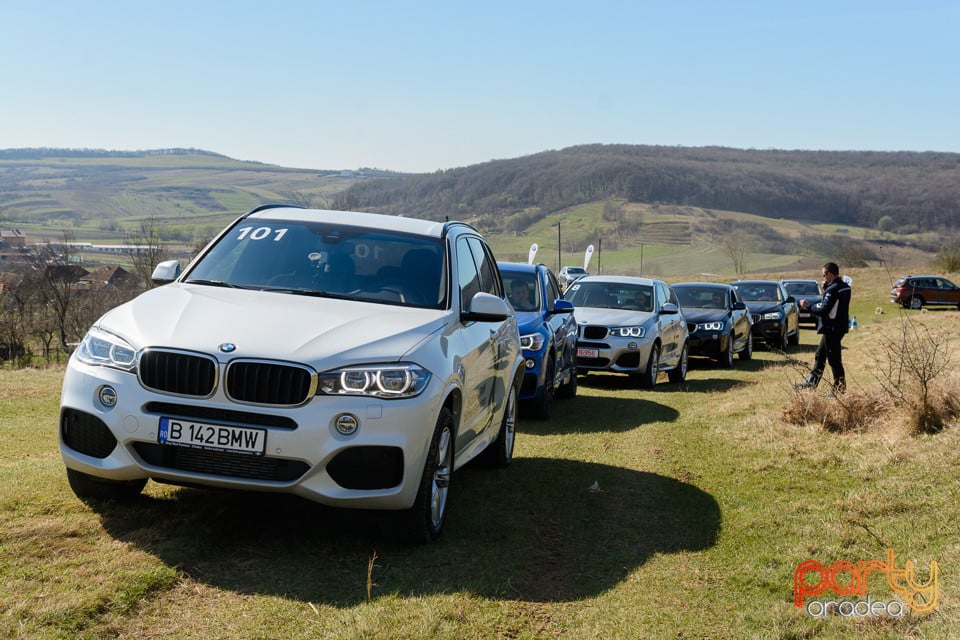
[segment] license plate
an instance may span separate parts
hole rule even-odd
[[[599,349],[583,348],[577,348],[577,357],[588,358],[599,358]]]
[[[266,446],[266,430],[253,428],[214,424],[201,423],[162,416],[159,424],[158,441],[162,444],[212,450],[229,451],[263,456]]]

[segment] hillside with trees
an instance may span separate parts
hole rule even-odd
[[[901,233],[931,231],[950,232],[960,226],[960,154],[899,152],[742,150],[716,147],[699,148],[617,145],[585,145],[422,175],[404,176],[355,184],[340,198],[351,207],[438,219],[457,217],[483,220],[492,228],[496,219],[509,219],[517,232],[546,214],[588,202],[620,197],[628,202],[669,204],[744,212],[768,217],[859,226]]]

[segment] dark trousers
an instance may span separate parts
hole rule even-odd
[[[826,364],[829,363],[832,372],[834,385],[840,380],[845,378],[845,374],[842,362],[841,345],[842,335],[822,334],[820,343],[815,353],[815,360],[813,369],[813,373],[819,378],[823,373]]]

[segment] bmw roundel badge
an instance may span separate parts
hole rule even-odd
[[[219,345],[219,350],[224,353],[232,353],[237,349],[236,345],[232,343],[227,342]]]

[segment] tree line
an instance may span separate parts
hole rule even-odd
[[[633,202],[673,204],[750,213],[770,217],[863,226],[905,233],[929,231],[953,232],[960,224],[960,154],[927,152],[806,151],[748,150],[714,147],[699,148],[600,144],[571,147],[513,159],[493,161],[461,168],[354,183],[338,200],[340,206],[436,219],[455,217],[483,221],[523,212],[529,220],[588,202],[618,197]]]

